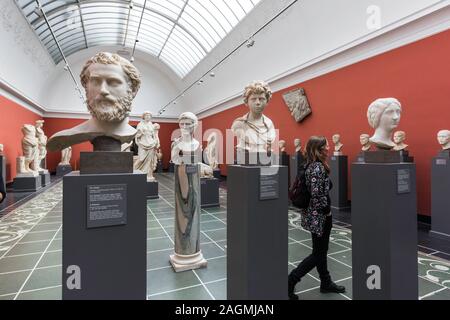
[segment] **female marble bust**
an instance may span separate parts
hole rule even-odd
[[[335,155],[342,155],[342,151],[343,145],[340,140],[341,139],[340,134],[336,134],[332,136],[332,140],[335,145],[334,154]]]
[[[437,139],[443,150],[450,150],[450,130],[440,130],[437,135]]]
[[[153,125],[151,121],[152,117],[151,112],[145,111],[142,116],[143,120],[138,124],[137,128],[137,132],[135,138],[136,143],[138,147],[138,157],[133,167],[137,170],[141,170],[142,172],[147,173],[147,181],[154,181],[153,171],[155,170],[157,162],[156,151],[159,147],[159,140],[155,132],[154,123]]]
[[[177,138],[172,144],[171,153],[171,159],[174,164],[191,164],[199,162],[198,159],[199,159],[198,154],[201,150],[201,146],[198,140],[194,138],[195,129],[197,128],[198,124],[198,119],[193,113],[189,112],[184,112],[179,117],[179,125],[181,133],[181,137]],[[194,161],[191,156],[195,156],[196,159]]]
[[[395,147],[395,143],[391,140],[392,132],[398,125],[400,120],[402,109],[400,102],[394,98],[382,98],[376,100],[369,105],[367,113],[368,121],[370,126],[375,129],[375,133],[369,140],[380,149],[390,150]]]
[[[237,150],[245,150],[249,152],[271,152],[271,146],[276,137],[276,134],[274,126],[271,120],[263,114],[263,112],[271,98],[272,94],[271,90],[265,82],[261,81],[255,81],[248,85],[244,91],[244,103],[249,107],[249,112],[243,116],[234,120],[231,129],[237,138]]]
[[[404,131],[398,131],[394,133],[394,139],[395,147],[393,148],[395,151],[399,151],[404,150],[409,146],[403,142],[406,140],[406,135]]]
[[[368,134],[361,134],[360,137],[360,142],[362,146],[361,150],[364,151],[369,151],[371,147],[370,139],[370,135]]]

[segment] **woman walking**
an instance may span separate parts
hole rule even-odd
[[[305,152],[305,177],[306,187],[310,195],[309,206],[305,209],[299,209],[302,217],[301,224],[304,229],[311,232],[313,249],[311,254],[307,257],[289,274],[288,281],[288,294],[290,300],[298,300],[298,296],[294,293],[296,284],[308,273],[316,266],[321,281],[320,290],[323,293],[333,292],[336,293],[341,293],[345,292],[345,287],[337,285],[332,281],[327,266],[327,255],[330,236],[330,232],[332,228],[332,219],[329,192],[332,186],[329,176],[330,170],[327,161],[329,147],[327,139],[322,136],[312,136],[308,141]]]

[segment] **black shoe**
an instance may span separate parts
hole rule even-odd
[[[298,281],[295,281],[290,275],[288,278],[288,294],[289,300],[299,300],[299,297],[294,293],[295,289],[295,287]]]
[[[340,286],[335,283],[331,281],[325,285],[321,285],[320,290],[321,293],[343,293],[346,291],[344,286]]]

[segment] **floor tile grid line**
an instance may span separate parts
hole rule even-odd
[[[54,231],[59,229],[58,227],[57,229],[45,230],[34,231],[30,231],[26,234],[36,234],[48,232]],[[31,228],[30,230],[32,230]]]
[[[206,231],[200,231],[202,234],[210,240],[221,250],[225,252],[225,249],[223,248],[214,240],[208,235],[204,232]]]
[[[311,239],[297,240],[291,237],[288,237],[288,239],[294,243],[299,243],[307,247],[312,250],[312,247],[306,245],[302,242],[306,242],[311,241]],[[338,252],[344,252],[352,249],[338,243],[336,243],[332,241],[329,242],[344,248],[345,249],[341,249],[343,250]],[[332,254],[339,253],[337,252],[336,252]]]
[[[0,273],[0,275],[4,275],[9,274],[18,273],[32,271],[33,269],[31,268],[27,268],[29,269],[24,269],[11,271],[5,272]],[[50,268],[60,267],[63,265],[59,264],[58,265],[54,265],[39,267],[35,268],[35,270],[47,269]]]
[[[147,204],[147,208],[150,212],[155,218],[155,219],[162,229],[163,231],[172,243],[173,245],[174,243],[174,242],[172,238],[166,230],[159,221],[159,219],[157,219],[150,207]]]
[[[49,185],[47,190],[43,189],[39,190],[39,194],[33,193],[21,199],[0,211],[0,214],[5,211],[10,207],[14,206],[23,201],[25,202],[24,203],[19,205],[15,208],[6,214],[0,217],[0,223],[11,215],[17,210],[21,208],[22,206],[27,204],[29,201],[25,201],[25,200],[32,196],[34,196],[35,197],[29,200],[31,200],[39,197],[44,193],[50,191],[55,188],[58,187],[59,183],[63,183],[61,182],[55,182],[55,184],[53,185]]]
[[[62,285],[54,285],[56,286],[51,286],[40,288],[35,289],[27,290],[22,291],[21,294],[33,292],[45,290],[57,288],[62,287]]]
[[[204,289],[206,290],[208,294],[212,299],[212,300],[216,300],[215,296],[213,295],[202,280],[198,275],[196,271],[197,270],[192,270],[192,271],[197,278],[200,282]]]
[[[197,284],[195,285],[189,286],[166,291],[160,293],[156,293],[149,295],[147,295],[147,299],[149,297],[152,297],[164,294],[169,293],[175,292],[187,289],[203,286],[201,284]],[[222,281],[226,280],[228,278],[221,278],[223,279],[211,280],[213,281],[204,282],[206,285]]]
[[[4,258],[8,252],[12,250],[20,241],[22,239],[28,234],[29,234],[30,230],[40,223],[41,220],[46,217],[48,213],[56,207],[56,205],[51,209],[36,222],[35,225],[26,232],[19,238],[18,238],[14,244],[12,244],[10,248],[4,252],[2,256],[0,256],[0,260]],[[59,230],[55,233],[55,235],[57,234]],[[15,212],[16,209],[11,213]],[[50,231],[54,231],[56,230],[52,230]],[[1,225],[1,220],[0,223]],[[49,189],[48,191],[50,191]]]
[[[450,290],[447,288],[441,288],[439,289],[434,291],[423,296],[419,297],[419,300],[423,300],[425,298],[430,297],[436,294],[437,293],[447,290]]]
[[[446,255],[449,255],[450,257],[450,254],[442,251],[437,250],[433,248],[427,247],[422,245],[418,245],[419,247],[424,248],[430,250],[436,251],[438,253],[442,253]]]
[[[167,251],[174,250],[174,249],[172,246],[171,248],[161,249],[159,249],[147,251],[147,255],[149,253],[154,253]],[[207,242],[202,242],[201,244],[205,245],[208,244],[214,244],[218,245],[217,244],[214,240],[210,239],[212,240]],[[224,251],[223,248],[222,251]]]
[[[22,291],[29,279],[40,262],[50,246],[52,242],[56,236],[57,233],[61,230],[62,226],[61,224],[61,226],[55,234],[53,238],[49,243],[44,251],[39,258],[31,272],[30,272],[22,285],[16,295],[13,300],[16,300],[18,296]]]
[[[7,258],[21,257],[26,256],[35,255],[43,253],[43,251],[39,251],[37,252],[27,253],[25,254],[11,255],[4,257]],[[54,249],[56,250],[50,250],[46,252],[48,253],[53,253],[62,251],[62,249]]]
[[[351,268],[353,267],[349,265],[331,256],[327,256],[331,259],[337,262],[350,268]],[[312,247],[309,246],[303,243],[299,243],[302,245],[312,250]]]
[[[441,283],[433,281],[425,276],[418,275],[418,277],[429,282],[439,286],[443,288],[450,289],[450,288],[445,286],[446,285],[442,285]]]

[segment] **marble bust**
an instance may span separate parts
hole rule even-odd
[[[279,140],[279,153],[282,154],[280,153],[285,153],[286,151],[286,141],[284,140]]]
[[[301,140],[298,138],[297,137],[294,141],[295,151],[296,153],[301,152]]]
[[[71,155],[72,157],[72,147],[68,146],[70,147],[64,148],[66,149],[61,150],[61,160],[59,164],[60,165],[70,165]]]
[[[128,124],[128,116],[131,110],[132,102],[138,91],[141,83],[139,71],[127,60],[116,54],[105,52],[100,52],[86,62],[80,74],[81,82],[86,91],[87,105],[88,109],[92,116],[90,120],[70,129],[61,131],[53,135],[49,140],[47,144],[47,150],[52,151],[61,150],[69,146],[86,141],[93,141],[97,138],[104,140],[112,141],[114,147],[114,151],[120,151],[121,144],[132,141],[137,131]],[[94,151],[97,151],[96,145],[94,142]]]
[[[35,176],[39,175],[37,168],[38,168],[37,163],[39,160],[38,140],[36,136],[36,129],[33,125],[25,124],[22,128],[23,137],[22,140],[22,144],[23,158],[19,157],[17,169],[17,173],[22,175],[26,174],[30,175]]]
[[[4,151],[4,147],[3,144],[0,144],[0,156],[2,156]]]
[[[368,134],[361,134],[360,137],[360,143],[362,146],[361,150],[364,151],[369,151],[371,147],[371,144],[369,140],[370,139],[370,135]]]
[[[332,140],[335,146],[334,151],[334,155],[342,155],[342,151],[343,145],[340,140],[341,138],[340,134],[335,134],[332,136]]]
[[[201,146],[198,140],[194,139],[194,133],[198,125],[198,118],[191,112],[183,112],[179,117],[179,125],[181,133],[180,137],[174,140],[171,147],[171,159],[174,164],[196,164],[199,159],[199,152],[201,152]],[[197,159],[192,159],[190,155],[194,155]]]
[[[157,135],[157,130],[155,130],[156,124],[151,123],[152,116],[150,112],[147,111],[143,113],[142,118],[143,119],[137,126],[137,132],[135,138],[136,143],[138,147],[138,156],[134,164],[134,169],[139,170],[147,174],[147,181],[154,181],[155,179],[153,173],[157,165],[157,155],[156,157],[157,150],[160,146],[159,143],[159,139]]]
[[[368,140],[372,143],[379,149],[390,150],[395,147],[395,143],[391,139],[393,130],[398,126],[401,117],[402,107],[399,101],[394,98],[380,98],[371,103],[368,108],[367,115],[369,124],[375,131],[374,135]]]
[[[35,124],[36,132],[36,136],[38,140],[38,156],[37,167],[36,169],[40,171],[44,170],[41,166],[41,161],[46,158],[47,152],[46,146],[47,144],[47,137],[44,132],[42,128],[43,128],[44,120],[37,120]]]
[[[438,142],[444,151],[445,150],[450,150],[450,130],[440,130],[437,135],[437,138]]]
[[[218,168],[217,152],[217,132],[213,132],[208,136],[207,141],[207,146],[205,149],[205,153],[207,161],[212,170],[214,170]]]
[[[271,90],[265,82],[259,81],[255,81],[248,85],[244,91],[244,103],[249,108],[249,112],[243,116],[234,120],[231,129],[237,138],[237,150],[239,151],[258,152],[267,153],[271,151],[271,147],[276,137],[276,134],[274,126],[271,120],[263,114],[263,112],[271,98],[272,94]]]
[[[394,134],[393,141],[394,139],[395,146],[393,149],[393,150],[398,151],[404,150],[409,146],[403,142],[406,140],[406,135],[404,131],[396,131]]]

